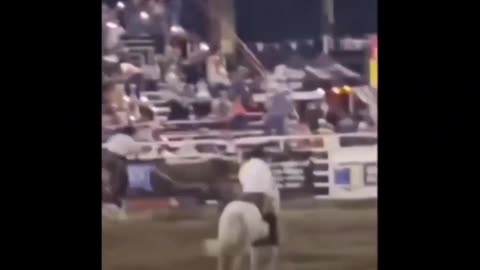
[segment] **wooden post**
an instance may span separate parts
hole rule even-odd
[[[323,52],[324,54],[328,54],[331,48],[333,50],[334,40],[334,27],[335,23],[334,12],[334,0],[322,0],[322,14],[321,12],[322,20],[322,30]]]
[[[235,29],[235,23],[234,0],[208,0],[208,7],[210,27],[210,39],[212,43],[218,45],[222,52],[227,55],[231,55],[235,53],[236,36]]]

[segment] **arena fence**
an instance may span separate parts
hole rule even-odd
[[[279,185],[283,198],[302,198],[308,196],[318,198],[335,198],[338,194],[377,186],[377,135],[373,133],[357,133],[353,134],[341,134],[306,136],[265,136],[233,139],[229,141],[221,140],[189,140],[166,142],[142,143],[150,148],[149,152],[130,157],[129,173],[131,185],[137,192],[132,192],[132,197],[139,198],[169,196],[187,196],[195,198],[203,202],[219,200],[221,196],[219,186],[226,183],[237,181],[236,177],[243,153],[258,144],[264,145],[269,157],[273,175]],[[187,184],[195,184],[209,188],[196,188],[176,190],[151,173],[152,169],[157,169],[180,183]],[[165,158],[160,155],[165,146],[177,150],[175,156]]]

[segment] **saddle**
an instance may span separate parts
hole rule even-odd
[[[262,216],[266,213],[268,209],[267,204],[269,200],[269,198],[263,193],[242,193],[238,199],[237,200],[254,204],[258,209],[262,215]]]

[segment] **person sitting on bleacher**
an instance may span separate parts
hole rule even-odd
[[[229,100],[227,91],[221,91],[220,93],[220,97],[217,99],[213,100],[212,105],[212,113],[213,117],[223,120],[227,120],[230,115],[230,113],[232,110],[232,102]]]
[[[358,124],[349,116],[345,114],[340,120],[337,125],[335,129],[336,132],[341,133],[349,133],[356,132],[358,129]]]
[[[234,100],[231,108],[230,119],[230,125],[232,129],[243,129],[247,127],[248,121],[247,117],[248,113],[242,102],[242,97],[240,96],[236,96]]]
[[[121,125],[126,125],[128,121],[127,113],[128,111],[128,105],[124,98],[125,92],[123,84],[110,82],[104,85],[102,90],[103,104],[103,110],[102,114],[105,114],[112,124]]]
[[[334,127],[332,124],[328,123],[326,119],[322,118],[321,118],[317,120],[318,126],[319,127],[315,130],[320,134],[330,134],[334,133]]]

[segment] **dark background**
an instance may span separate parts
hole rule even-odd
[[[281,41],[287,39],[296,39],[320,37],[322,34],[321,21],[322,7],[321,0],[235,0],[237,21],[237,30],[240,37],[246,41],[257,41],[272,42]],[[340,36],[346,35],[361,36],[365,34],[377,32],[377,0],[335,0],[335,6],[336,34]]]
[[[291,39],[313,38],[322,36],[321,26],[322,0],[234,0],[235,4],[237,31],[240,37],[246,41],[276,42]],[[336,34],[340,36],[348,35],[357,36],[377,32],[377,0],[335,0]],[[185,28],[207,38],[208,21],[198,2],[205,2],[209,0],[183,0],[181,22]],[[115,6],[116,0],[101,0],[111,6]]]

